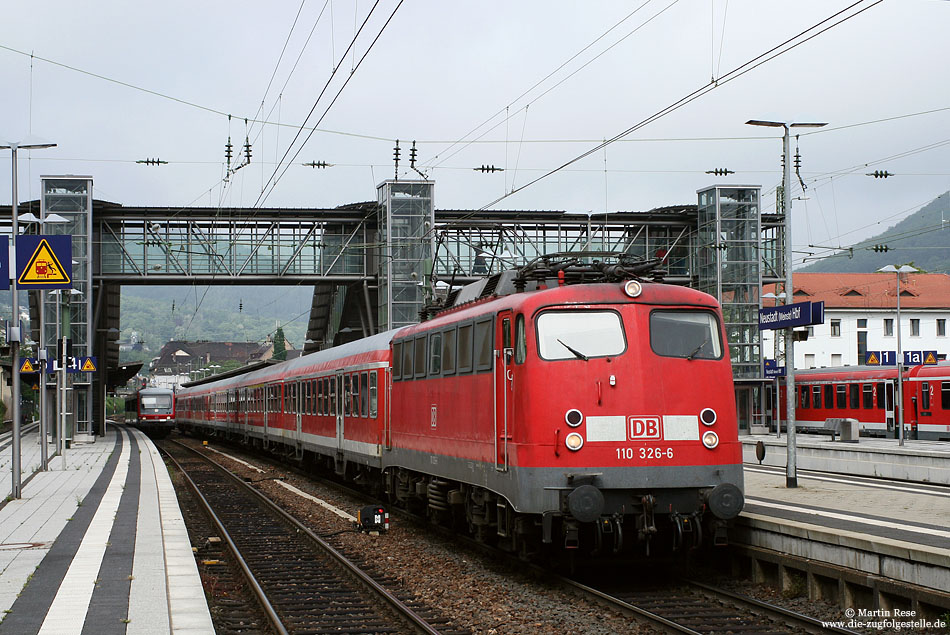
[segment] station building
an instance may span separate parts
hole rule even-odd
[[[807,327],[807,340],[795,343],[795,369],[864,365],[868,351],[897,351],[897,308],[898,274],[878,272],[874,273],[795,273],[793,277],[794,302],[825,302],[825,320],[823,324]],[[948,337],[948,320],[950,316],[950,275],[931,273],[900,273],[900,297],[901,351],[936,351],[937,360],[946,360],[950,344]],[[774,331],[763,331],[762,349],[765,357],[775,357]],[[763,286],[763,295],[776,292],[777,284]],[[771,306],[767,298],[764,305]]]

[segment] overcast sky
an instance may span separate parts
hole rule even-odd
[[[950,188],[950,84],[948,78],[950,2],[939,0],[840,1],[682,0],[615,2],[379,1],[196,2],[176,0],[148,3],[108,0],[85,2],[4,2],[0,55],[0,139],[17,141],[30,135],[59,144],[20,162],[20,200],[38,197],[40,174],[91,174],[97,198],[128,205],[333,206],[375,198],[375,185],[394,174],[392,159],[395,138],[401,145],[400,179],[418,176],[407,169],[412,139],[418,142],[418,168],[435,181],[438,208],[553,209],[598,213],[696,202],[696,190],[715,183],[762,184],[766,210],[774,208],[774,189],[780,178],[781,130],[744,126],[748,119],[828,122],[827,128],[799,139],[807,200],[794,203],[796,250],[809,244],[849,246],[884,229]],[[224,147],[230,134],[237,164],[246,135],[253,146],[252,162],[224,183]],[[0,151],[0,202],[11,201],[9,150]],[[773,59],[758,57],[803,32],[815,36]],[[631,128],[629,135],[536,182],[551,171]],[[696,98],[654,121],[637,126],[692,94]],[[506,170],[486,175],[471,169],[486,163]],[[726,179],[704,173],[715,167],[736,171]],[[885,180],[864,176],[875,168],[896,174]],[[335,164],[325,171],[300,165],[311,160]],[[157,168],[134,163],[149,157],[169,162]],[[317,132],[306,131],[290,146],[300,124],[317,125]],[[349,54],[343,55],[366,16],[370,16]]]

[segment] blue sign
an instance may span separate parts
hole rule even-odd
[[[937,365],[937,351],[903,351],[904,365],[910,366],[923,365]]]
[[[72,285],[72,268],[71,247],[72,237],[68,235],[25,235],[16,237],[17,286],[23,289],[69,289]]]
[[[867,351],[865,355],[864,365],[875,366],[896,366],[896,351]]]
[[[46,360],[44,370],[44,363],[36,358],[24,358],[21,363],[20,372],[23,374],[38,373],[43,372],[51,374],[60,369],[58,361],[51,358]],[[72,373],[89,372],[96,372],[98,367],[96,356],[84,356],[82,357],[69,357],[65,367],[66,372]]]
[[[9,241],[8,237],[4,236],[0,238],[0,290],[6,290],[10,288],[10,284],[9,249]]]
[[[776,360],[770,359],[763,359],[764,367],[764,377],[777,377],[786,375],[786,368],[783,366],[778,366]]]
[[[759,309],[759,330],[771,330],[818,324],[824,323],[824,302],[802,302],[786,305]]]

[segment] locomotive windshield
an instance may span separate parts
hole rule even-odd
[[[704,311],[672,311],[658,310],[652,312],[650,318],[650,338],[652,350],[660,356],[679,357],[689,359],[719,359],[722,355],[722,347],[718,322],[714,314]]]
[[[144,412],[153,412],[157,413],[162,412],[170,412],[172,407],[172,395],[141,395],[141,410]]]
[[[625,337],[620,315],[611,311],[546,311],[537,318],[537,327],[540,358],[548,360],[575,359],[585,359],[593,357],[614,356],[622,354],[626,348]]]

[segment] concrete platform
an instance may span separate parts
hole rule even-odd
[[[146,633],[211,634],[214,630],[191,547],[169,475],[153,443],[137,430],[109,425],[107,433],[93,443],[77,444],[51,461],[49,471],[24,476],[21,500],[7,500],[0,508],[0,634],[107,633],[142,634]],[[39,447],[36,433],[24,436],[22,463],[28,473],[39,464]],[[5,493],[11,492],[10,448],[0,451],[0,463],[7,466]]]
[[[786,488],[786,447],[784,438],[744,437],[746,504],[734,530],[733,539],[757,564],[760,577],[770,568],[783,587],[788,583],[788,568],[807,576],[812,597],[836,596],[843,607],[869,603],[875,607],[908,606],[930,616],[950,608],[950,452],[950,443],[907,440],[902,448],[896,440],[861,440],[857,443],[832,442],[829,437],[798,435],[798,488]],[[767,445],[766,456],[761,466],[755,456],[755,443],[761,440]]]
[[[831,441],[831,435],[797,434],[796,439],[796,464],[799,469],[858,475],[914,482],[950,485],[950,442],[906,440],[904,446],[900,446],[898,440],[862,437],[856,442]],[[780,438],[770,435],[748,435],[739,437],[743,447],[743,459],[745,463],[758,463],[755,452],[755,445],[760,441],[765,445],[766,453],[763,465],[786,467],[787,460],[786,437],[784,433]]]

